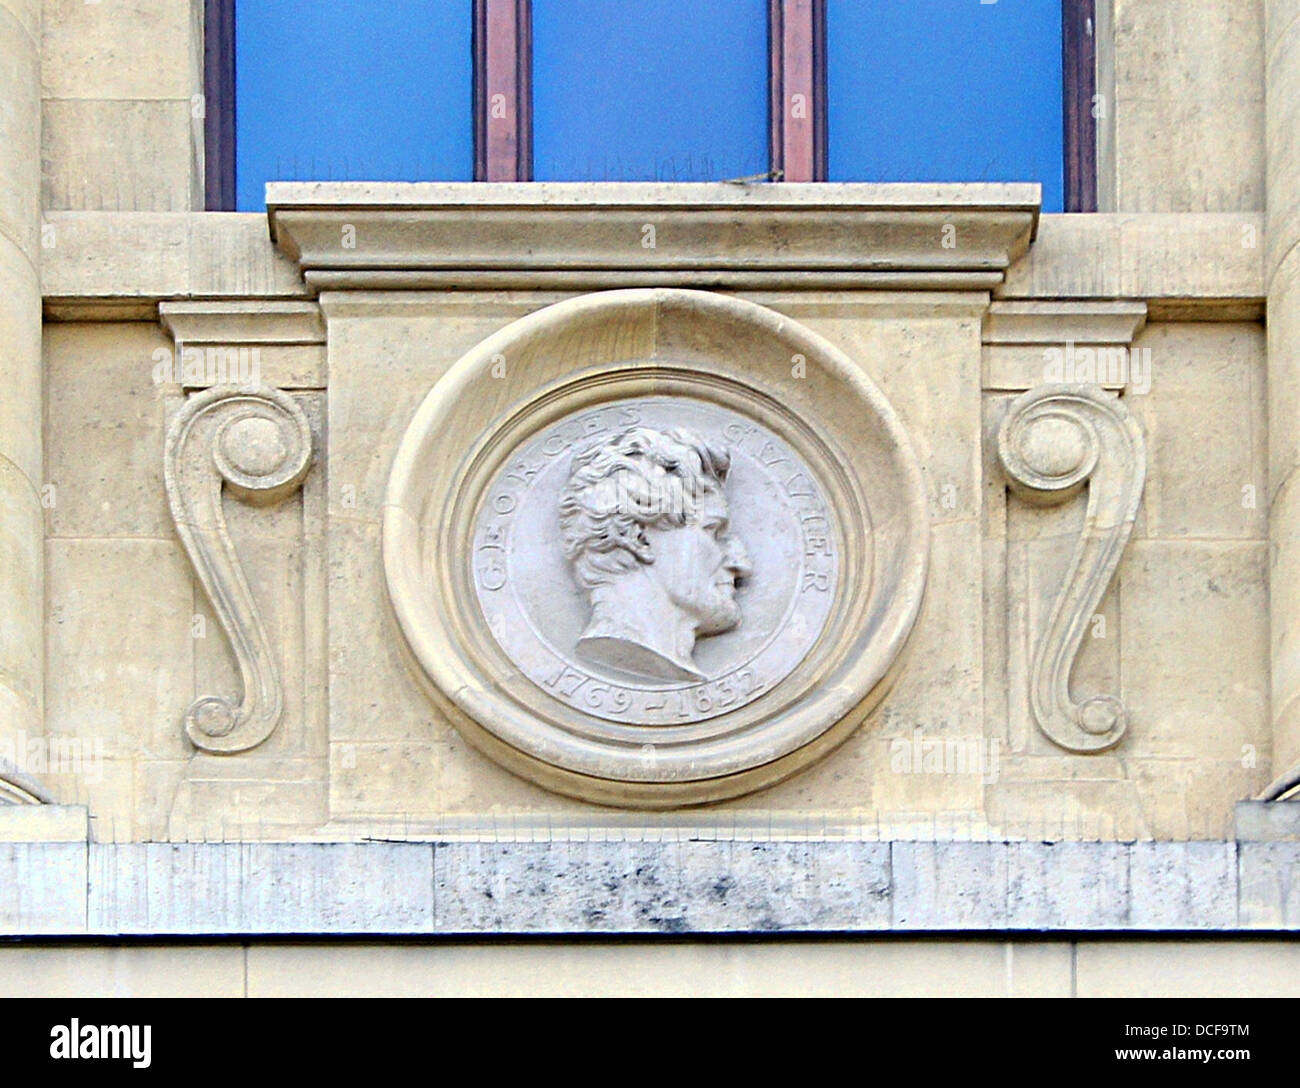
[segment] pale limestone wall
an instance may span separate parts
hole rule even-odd
[[[1099,81],[1098,93],[1113,96],[1113,111],[1097,124],[1108,129],[1114,176],[1102,179],[1103,209],[1125,212],[1217,212],[1263,209],[1265,196],[1264,81],[1264,0],[1107,0],[1112,4],[1113,52],[1106,65],[1106,43],[1099,43],[1103,72],[1111,76]]]
[[[41,6],[38,0],[8,0],[0,6],[0,161],[0,389],[0,567],[0,598],[6,602],[0,624],[0,742],[12,746],[41,731],[43,712],[43,664],[41,622],[44,612],[43,561],[41,543],[43,459],[41,428],[42,376],[40,361],[41,328],[39,147],[40,143],[39,46]],[[32,795],[29,783],[22,794]]]
[[[1270,490],[1272,517],[1269,534],[1275,549],[1271,566],[1273,675],[1272,690],[1276,759],[1279,774],[1300,763],[1300,655],[1294,622],[1300,584],[1296,531],[1298,503],[1296,484],[1300,450],[1293,421],[1300,406],[1300,384],[1297,380],[1297,332],[1300,328],[1300,202],[1300,146],[1296,134],[1300,97],[1300,6],[1292,0],[1271,0],[1268,9],[1268,140],[1269,158],[1268,245],[1266,266],[1269,312],[1268,374],[1271,418],[1279,423],[1270,432]]]
[[[46,0],[42,45],[43,181],[45,208],[128,211],[178,211],[203,209],[202,0]]]
[[[392,454],[415,404],[453,359],[495,330],[557,296],[461,293],[381,306],[349,304],[331,315],[331,379],[325,404],[300,349],[266,349],[267,378],[286,382],[313,407],[329,467],[284,506],[261,511],[227,499],[227,515],[284,662],[289,701],[283,726],[267,744],[235,759],[193,755],[179,725],[196,695],[238,688],[231,655],[173,533],[161,478],[163,430],[181,389],[155,382],[156,353],[173,345],[163,330],[147,322],[57,323],[47,327],[47,475],[57,500],[48,513],[48,730],[52,736],[104,744],[103,777],[50,776],[59,800],[89,804],[101,838],[308,835],[331,820],[335,834],[361,835],[374,826],[430,826],[500,819],[601,818],[600,811],[528,785],[473,751],[429,703],[410,673],[386,604],[378,547],[379,506]],[[913,830],[940,827],[1091,837],[1202,838],[1229,835],[1233,802],[1253,795],[1269,778],[1266,425],[1262,330],[1256,322],[1150,323],[1134,346],[1151,349],[1151,390],[1125,394],[1148,436],[1150,473],[1137,529],[1102,610],[1106,628],[1087,643],[1074,680],[1081,689],[1119,692],[1135,716],[1131,736],[1111,755],[1079,757],[1056,750],[1028,721],[1024,690],[1007,673],[1027,656],[1026,633],[1007,621],[1006,596],[1026,593],[1014,579],[1037,576],[1049,599],[1082,515],[1081,499],[1051,522],[1006,499],[1004,478],[985,462],[979,303],[958,297],[944,308],[902,296],[754,296],[810,326],[861,361],[897,407],[919,449],[935,519],[930,593],[905,677],[877,716],[829,758],[785,784],[708,811],[718,820],[816,821]],[[920,728],[931,739],[998,746],[996,775],[899,773],[892,755]],[[1008,394],[985,394],[984,414],[993,420]]]
[[[1046,514],[1010,500],[991,443],[1019,379],[1037,380],[1037,352],[989,345],[988,298],[872,292],[744,292],[825,336],[863,366],[895,405],[919,451],[935,530],[929,594],[900,687],[842,748],[785,784],[720,806],[652,817],[601,810],[533,787],[472,750],[416,685],[386,604],[378,550],[378,508],[393,452],[416,403],[458,356],[495,330],[569,293],[561,290],[459,291],[333,306],[312,332],[265,333],[262,378],[292,394],[310,418],[319,459],[303,490],[271,509],[226,500],[225,513],[277,653],[287,695],[284,721],[266,744],[232,759],[196,754],[180,724],[195,696],[239,690],[234,657],[177,539],[163,490],[162,453],[168,420],[202,383],[155,379],[177,338],[234,335],[178,310],[159,319],[160,300],[312,304],[296,263],[269,242],[265,216],[185,215],[203,206],[200,0],[43,0],[0,0],[0,95],[21,107],[0,117],[15,155],[0,155],[0,480],[0,574],[9,603],[0,640],[0,733],[43,724],[53,742],[78,745],[90,768],[42,779],[56,800],[89,806],[92,839],[357,839],[368,835],[550,841],[568,865],[583,840],[627,837],[614,854],[673,865],[675,839],[797,838],[799,831],[868,838],[1231,839],[1234,807],[1300,758],[1295,640],[1295,378],[1297,20],[1294,0],[1098,0],[1116,45],[1101,45],[1103,216],[1042,218],[1034,246],[991,294],[1000,303],[1112,300],[1145,309],[1133,347],[1151,350],[1151,389],[1118,388],[1148,438],[1148,479],[1136,529],[1073,676],[1077,691],[1118,693],[1133,716],[1128,738],[1111,754],[1075,757],[1052,746],[1029,720],[1024,677],[1031,642],[1083,516],[1083,499]],[[891,939],[796,943],[413,943],[33,944],[0,946],[0,990],[27,996],[607,993],[1097,996],[1299,995],[1300,945],[1282,941],[1069,939],[1068,925],[1133,893],[1173,928],[1295,927],[1289,844],[1252,843],[1250,874],[1222,843],[1189,847],[1186,863],[1067,866],[1023,880],[960,856],[890,873],[884,886],[993,931],[1008,924],[988,903],[1050,918],[1061,939]],[[19,867],[6,910],[81,882],[124,913],[165,909],[204,916],[184,893],[220,885],[215,867],[131,871],[58,830],[40,835],[81,862]],[[780,842],[758,864],[796,909],[835,903],[857,922],[879,907],[878,887],[843,877],[828,843],[811,843],[806,856]],[[997,745],[996,774],[897,774],[890,757],[918,726],[927,738]],[[494,926],[486,893],[519,877],[507,862],[470,841],[461,870],[442,871],[444,907]],[[336,879],[349,895],[361,879],[384,903],[430,888],[380,857]],[[529,894],[498,896],[545,920],[550,893],[541,877]],[[308,864],[256,904],[281,921],[283,887],[306,887]],[[763,882],[729,856],[724,876],[750,895]],[[1221,893],[1239,872],[1251,912]],[[39,295],[45,298],[43,373],[36,365]],[[397,933],[398,902],[368,932]],[[91,913],[74,901],[72,932]]]
[[[1148,478],[1133,537],[1081,651],[1073,680],[1081,691],[1118,691],[1133,718],[1132,733],[1112,752],[1084,758],[1067,756],[1035,731],[1018,679],[1027,667],[1030,635],[1062,574],[1081,515],[1079,508],[1050,517],[1013,501],[1003,505],[1000,474],[991,472],[985,590],[989,600],[986,685],[987,731],[1005,744],[1001,779],[987,794],[988,810],[1026,819],[1059,811],[1121,837],[1200,838],[1224,835],[1223,815],[1235,800],[1253,796],[1269,779],[1271,740],[1268,706],[1267,463],[1263,332],[1257,323],[1148,323],[1133,349],[1150,352],[1151,390],[1123,394],[1147,436]],[[1004,610],[1007,602],[1027,602],[1030,613],[1020,618]]]
[[[0,983],[7,993],[23,997],[98,996],[509,996],[868,996],[1165,997],[1300,996],[1300,945],[1283,941],[1240,942],[1174,939],[1082,942],[926,941],[902,940],[778,943],[657,943],[582,944],[318,945],[266,943],[200,947],[159,944],[103,946],[36,945],[0,947]]]
[[[323,626],[323,571],[310,563],[321,555],[322,476],[319,472],[301,495],[269,512],[230,503],[228,517],[277,647],[286,654],[287,727],[249,757],[235,762],[195,754],[178,726],[196,695],[238,687],[232,653],[175,535],[162,478],[161,452],[168,415],[181,403],[180,385],[156,380],[160,362],[168,368],[176,345],[154,322],[50,324],[46,339],[48,479],[55,489],[47,518],[46,556],[54,572],[47,608],[47,657],[57,664],[48,687],[50,737],[78,744],[103,772],[47,776],[58,800],[89,805],[103,837],[165,837],[172,808],[195,805],[213,819],[195,822],[196,832],[253,822],[270,834],[284,822],[300,828],[323,822],[325,753],[323,663],[319,648]],[[267,345],[262,356],[271,382],[292,377],[276,368],[302,360],[304,350]],[[236,796],[205,804],[203,794],[212,779],[225,779]],[[317,612],[303,611],[302,598],[318,601]],[[320,426],[319,397],[308,404]]]
[[[201,207],[198,2],[46,0],[42,48],[43,194],[51,240],[44,277],[49,321],[45,344],[45,481],[54,487],[46,521],[46,726],[52,737],[104,744],[103,778],[51,776],[57,799],[89,804],[102,838],[193,834],[358,835],[378,825],[597,813],[522,782],[469,749],[413,682],[386,609],[378,559],[378,505],[395,445],[419,397],[462,352],[512,320],[563,296],[555,291],[434,293],[380,316],[363,308],[331,315],[328,367],[325,345],[267,346],[264,377],[295,394],[311,415],[323,453],[305,491],[269,512],[228,501],[226,510],[282,660],[289,702],[283,727],[264,747],[233,760],[193,755],[178,725],[194,697],[235,685],[233,658],[174,536],[160,476],[164,429],[184,390],[154,381],[155,353],[175,346],[153,317],[157,299],[306,295],[295,267],[270,246],[263,217],[134,216],[91,224],[60,209],[172,212]],[[1149,437],[1150,471],[1137,531],[1101,610],[1106,635],[1086,643],[1076,683],[1121,694],[1134,712],[1133,732],[1117,753],[1082,759],[1053,750],[1025,721],[1024,693],[1011,676],[1036,620],[1008,620],[1014,579],[1060,567],[1070,547],[1006,500],[1002,479],[987,459],[989,431],[1011,394],[982,382],[982,300],[819,294],[748,293],[826,336],[863,365],[900,411],[922,458],[935,522],[932,586],[907,673],[878,716],[825,762],[779,787],[716,809],[718,819],[771,817],[931,827],[936,816],[957,826],[1097,837],[1218,837],[1231,833],[1231,804],[1263,786],[1273,768],[1267,575],[1269,434],[1260,242],[1264,196],[1264,26],[1261,0],[1114,0],[1113,205],[1122,215],[1043,218],[1036,245],[997,292],[1000,299],[1115,298],[1149,303],[1152,316],[1134,345],[1152,350],[1152,390],[1124,395]],[[999,779],[895,774],[890,747],[920,725],[932,736],[999,744]],[[1054,532],[1078,525],[1078,503],[1046,524]]]

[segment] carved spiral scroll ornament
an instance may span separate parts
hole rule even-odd
[[[1132,530],[1143,492],[1146,470],[1145,440],[1137,423],[1120,400],[1095,386],[1053,384],[1034,388],[1012,403],[998,435],[998,455],[1016,493],[1029,502],[1041,505],[1062,503],[1088,484],[1086,517],[1063,588],[1053,603],[1048,623],[1034,647],[1030,679],[1030,698],[1033,715],[1042,731],[1059,746],[1078,753],[1100,752],[1117,744],[1127,728],[1127,715],[1120,698],[1104,693],[1076,703],[1069,693],[1070,674],[1090,621],[1116,570]]]
[[[300,406],[282,391],[262,386],[222,386],[200,393],[188,400],[171,425],[166,442],[165,479],[173,519],[197,575],[231,643],[242,677],[244,692],[238,703],[225,695],[204,695],[192,704],[185,717],[185,732],[197,749],[220,754],[246,751],[265,741],[276,728],[283,710],[283,690],[265,628],[228,532],[222,508],[223,485],[241,500],[256,505],[272,505],[295,492],[309,471],[313,454],[310,426]]]

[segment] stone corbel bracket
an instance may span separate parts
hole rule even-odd
[[[190,397],[175,418],[166,437],[165,481],[173,519],[197,575],[233,647],[245,689],[238,703],[224,695],[205,695],[194,701],[185,717],[185,733],[198,749],[223,755],[248,750],[265,741],[276,728],[282,713],[284,691],[261,617],[228,532],[222,508],[223,485],[242,501],[265,506],[284,500],[298,488],[310,469],[313,453],[310,423],[300,406],[284,392],[265,386],[218,386]]]
[[[1013,401],[998,434],[998,454],[1014,491],[1025,500],[1042,505],[1063,502],[1088,485],[1086,517],[1064,584],[1051,609],[1050,618],[1033,651],[1030,679],[1031,710],[1043,733],[1061,747],[1078,754],[1104,751],[1118,743],[1127,729],[1127,716],[1120,698],[1102,693],[1076,703],[1069,692],[1070,674],[1089,623],[1116,570],[1133,527],[1145,484],[1146,456],[1142,430],[1120,399],[1093,385],[1050,384],[1031,389]]]

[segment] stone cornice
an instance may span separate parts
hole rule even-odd
[[[300,264],[308,284],[318,288],[542,287],[580,290],[630,285],[764,287],[868,287],[990,290],[1000,284],[1008,267],[1026,253],[1038,227],[1040,193],[1038,185],[821,184],[479,183],[272,183],[266,190],[272,237],[283,252]]]
[[[156,316],[159,301],[189,299],[287,299],[311,297],[297,264],[270,241],[266,216],[247,213],[51,211],[45,214],[50,245],[42,250],[41,281],[47,321],[148,320]],[[1191,317],[1215,320],[1258,319],[1265,293],[1260,252],[1242,245],[1253,231],[1260,236],[1264,222],[1258,213],[1232,214],[1098,215],[1045,215],[1040,218],[1038,238],[994,290],[995,299],[1147,300],[1152,321]],[[585,271],[531,273],[527,288],[566,292],[639,283],[717,285],[739,290],[790,292],[806,286],[894,286],[907,291],[910,273],[771,273],[760,270],[712,273]],[[425,274],[432,286],[491,288],[493,280],[508,281],[513,272],[482,272],[469,276],[453,270]],[[1002,273],[988,272],[972,290],[987,292]],[[384,273],[371,272],[369,286],[383,286]],[[934,287],[944,274],[929,272],[925,282]],[[973,273],[955,275],[970,287]],[[391,277],[410,280],[408,272]]]

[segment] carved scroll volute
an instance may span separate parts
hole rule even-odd
[[[1122,700],[1111,694],[1094,695],[1076,704],[1069,693],[1070,674],[1088,626],[1116,570],[1133,527],[1145,483],[1146,453],[1141,429],[1120,400],[1095,386],[1053,384],[1033,388],[1013,402],[997,436],[999,456],[1015,492],[1027,501],[1042,505],[1062,502],[1089,485],[1085,520],[1064,585],[1052,605],[1048,622],[1033,650],[1030,683],[1031,710],[1041,730],[1060,747],[1079,753],[1098,752],[1116,745],[1128,726]]]
[[[197,394],[186,402],[169,428],[165,456],[165,480],[173,519],[196,573],[232,645],[245,687],[240,702],[223,695],[203,695],[190,706],[185,718],[185,733],[197,748],[214,753],[234,753],[256,747],[274,732],[283,711],[283,693],[278,671],[261,617],[228,532],[222,509],[223,485],[237,498],[256,505],[271,505],[293,494],[308,473],[313,453],[309,422],[297,402],[278,390],[262,386],[223,386]]]

